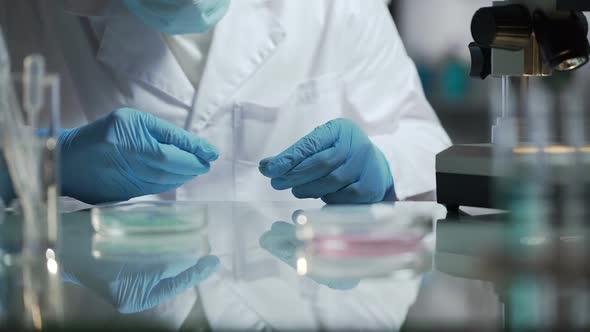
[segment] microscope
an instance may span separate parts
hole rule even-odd
[[[502,114],[509,108],[510,83],[520,79],[521,94],[527,93],[529,77],[542,77],[552,75],[555,71],[564,72],[572,71],[585,65],[589,62],[590,46],[588,39],[588,22],[582,11],[590,11],[590,0],[508,0],[504,1],[494,1],[492,6],[479,9],[475,14],[472,20],[471,30],[474,41],[469,46],[472,61],[470,76],[483,80],[490,76],[502,79]],[[492,143],[475,145],[455,145],[436,156],[437,195],[439,203],[447,206],[450,211],[458,211],[460,206],[487,208],[503,208],[497,204],[494,194],[494,183],[505,175],[494,166],[495,145],[502,135],[496,126],[492,130]]]

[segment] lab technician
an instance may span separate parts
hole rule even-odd
[[[295,198],[321,198],[328,203],[365,203],[408,198],[435,190],[434,155],[451,143],[424,95],[414,65],[405,50],[383,0],[205,0],[196,2],[187,0],[0,0],[0,25],[5,33],[16,72],[24,56],[34,52],[44,54],[50,71],[58,72],[62,79],[62,127],[67,128],[60,134],[62,194],[92,204],[126,200],[147,195],[159,199],[198,200],[287,200]],[[14,196],[4,171],[2,193],[5,200]]]

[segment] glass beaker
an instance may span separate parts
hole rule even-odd
[[[56,257],[59,219],[58,212],[59,183],[58,178],[58,153],[57,134],[59,126],[60,85],[58,75],[45,73],[43,57],[33,54],[25,59],[24,72],[10,75],[4,71],[0,80],[0,129],[3,152],[20,208],[22,220],[22,251],[19,258],[19,265],[22,270],[23,300],[25,308],[24,327],[40,330],[47,326],[47,322],[56,322],[60,321],[62,306],[61,283],[58,271],[59,265]],[[45,125],[45,129],[38,128]]]

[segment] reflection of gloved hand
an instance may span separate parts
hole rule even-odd
[[[292,189],[293,194],[298,198],[320,198],[328,204],[365,203],[374,203],[395,198],[393,179],[388,164],[384,155],[370,140],[360,127],[350,120],[344,119],[337,119],[317,128],[311,133],[274,158],[263,159],[260,163],[260,170],[262,174],[272,179],[272,187],[278,190]]]
[[[83,127],[64,131],[60,136],[59,140],[62,146],[61,170],[63,194],[92,204],[127,200],[135,197],[166,192],[177,188],[196,177],[209,171],[210,163],[218,158],[218,151],[206,141],[152,115],[132,109],[120,109]]]
[[[115,306],[120,313],[137,313],[153,308],[205,280],[211,275],[216,272],[219,266],[219,259],[214,256],[207,256],[199,259],[197,263],[192,262],[180,262],[172,264],[152,264],[101,262],[90,260],[81,262],[77,260],[73,262],[65,262],[64,280],[68,281],[93,290]]]
[[[292,267],[295,268],[297,259],[296,254],[297,248],[302,246],[303,242],[299,241],[296,237],[295,232],[295,226],[285,222],[277,222],[272,225],[271,230],[262,235],[259,241],[260,245],[274,256],[278,258]],[[310,276],[310,278],[319,283],[327,286],[333,289],[342,290],[347,290],[355,288],[359,284],[359,280],[352,279],[332,280]]]

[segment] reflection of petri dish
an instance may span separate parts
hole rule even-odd
[[[95,234],[92,241],[92,255],[97,259],[108,261],[137,262],[163,262],[180,260],[185,258],[202,257],[210,254],[211,250],[207,232],[203,231],[183,233],[173,233],[154,235],[110,236],[106,236],[99,234]]]
[[[423,249],[423,243],[424,235],[420,234],[402,233],[398,234],[391,234],[385,237],[379,238],[374,237],[368,238],[361,236],[320,236],[313,239],[307,246],[308,251],[315,255],[320,255],[326,257],[373,257],[393,255],[399,255],[419,251]]]
[[[92,208],[91,215],[92,224],[96,232],[109,236],[143,234],[158,234],[192,232],[198,231],[206,227],[208,216],[206,204],[191,202],[158,201],[160,202],[145,202],[103,206]]]
[[[425,236],[419,233],[402,232],[395,234],[389,233],[379,237],[367,237],[356,235],[326,236],[317,236],[313,240],[306,242],[300,251],[300,258],[304,258],[307,262],[308,270],[311,275],[326,278],[357,278],[378,277],[394,275],[412,278],[425,272],[431,268],[431,253],[425,244]]]
[[[426,248],[422,247],[413,251],[400,254],[357,257],[350,257],[327,255],[317,255],[305,249],[300,250],[298,254],[298,260],[302,259],[306,261],[307,274],[322,278],[336,279],[365,278],[377,278],[389,276],[393,276],[400,279],[410,279],[425,273],[432,268],[432,255]]]

